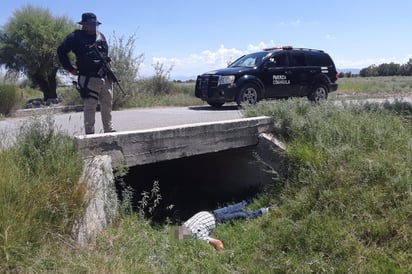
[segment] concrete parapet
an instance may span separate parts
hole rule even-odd
[[[129,131],[99,134],[77,136],[76,138],[80,151],[85,158],[97,155],[110,155],[112,159],[112,163],[114,167],[119,165],[134,166],[191,156],[237,148],[255,145],[259,143],[259,135],[262,133],[270,133],[273,129],[273,122],[270,117],[262,116],[260,117],[246,118],[215,122],[201,123],[152,129],[148,130]]]
[[[86,185],[86,197],[85,204],[86,206],[82,216],[75,224],[73,228],[73,237],[79,244],[84,246],[106,227],[108,224],[113,223],[118,213],[118,201],[116,191],[115,192],[114,179],[110,157],[106,155],[101,155],[85,160],[84,159],[83,172],[79,182]]]

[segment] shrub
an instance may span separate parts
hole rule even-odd
[[[58,88],[57,92],[58,94],[58,98],[60,98],[61,99],[63,104],[67,106],[68,105],[82,105],[83,103],[79,93],[75,88],[74,86],[67,86],[69,87],[64,87]]]
[[[170,79],[170,72],[172,71],[173,67],[166,68],[163,63],[158,62],[153,65],[155,71],[155,75],[141,81],[141,85],[140,88],[142,92],[151,94],[156,95],[163,95],[172,93],[173,89],[173,85]]]
[[[16,86],[10,85],[6,85],[0,84],[0,115],[8,116],[14,109],[17,105],[20,99],[18,92],[18,88]]]
[[[124,93],[120,90],[119,86],[115,83],[113,88],[114,92],[113,109],[117,109],[127,107],[131,96],[134,96],[136,92],[136,86],[135,82],[138,75],[140,65],[143,61],[143,53],[136,56],[134,52],[135,50],[136,35],[134,34],[127,38],[123,36],[118,37],[114,31],[109,41],[110,47],[109,57],[110,55],[112,62],[113,70],[120,81],[120,85],[122,86]]]

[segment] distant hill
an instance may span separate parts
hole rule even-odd
[[[353,74],[358,74],[360,73],[360,69],[352,68],[345,68],[343,69],[338,69],[338,70],[339,73],[343,72],[341,73],[346,73],[351,72]]]

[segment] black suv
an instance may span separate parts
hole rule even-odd
[[[327,99],[328,93],[337,90],[338,86],[336,82],[338,78],[338,74],[333,61],[329,55],[323,51],[319,50],[288,47],[276,47],[242,56],[226,68],[209,72],[198,76],[195,89],[195,96],[205,101],[212,106],[221,106],[226,102],[236,101],[238,105],[245,104],[255,104],[260,100],[266,98],[277,98],[300,97],[307,96],[309,100],[316,101]]]

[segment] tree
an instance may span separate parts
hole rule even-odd
[[[360,74],[361,77],[369,77],[378,76],[378,68],[375,64],[371,65],[366,68],[361,69],[359,74]]]
[[[384,63],[379,65],[377,69],[378,75],[379,76],[391,76],[400,75],[400,65],[392,62],[393,63]]]
[[[36,86],[43,92],[45,101],[49,101],[57,98],[57,83],[56,76],[60,66],[57,56],[56,50],[58,46],[67,34],[75,28],[75,24],[66,17],[55,17],[46,9],[30,6],[32,5],[28,5],[14,12],[11,18],[0,31],[0,64],[4,64],[7,69],[24,73],[32,82]]]
[[[365,68],[361,69],[359,75],[362,77],[388,76],[411,76],[412,74],[412,58],[410,58],[408,62],[405,64],[400,65],[393,62],[389,63],[383,63],[377,66],[376,65],[372,65]]]
[[[401,68],[401,74],[404,76],[411,76],[412,74],[412,58],[410,58],[407,63],[402,65]]]

